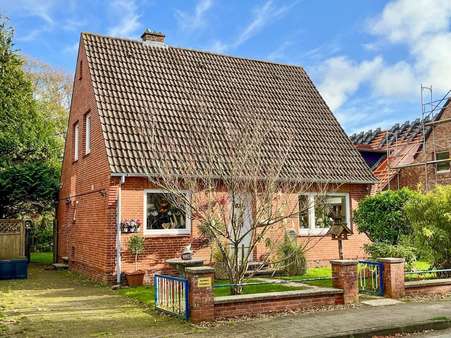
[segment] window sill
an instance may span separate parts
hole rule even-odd
[[[436,174],[440,175],[441,174],[449,174],[451,171],[451,170],[444,170],[440,171],[436,171]]]
[[[298,236],[301,237],[305,237],[305,236],[309,237],[320,236],[325,236],[329,230],[329,228],[322,228],[320,229],[301,229]]]
[[[151,233],[147,232],[147,234],[145,231],[144,236],[146,238],[152,238],[171,237],[190,237],[192,233],[188,232],[182,232],[178,233],[172,232],[174,233],[168,232],[170,233],[161,232]]]

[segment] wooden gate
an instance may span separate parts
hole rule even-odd
[[[8,259],[20,257],[25,257],[25,229],[24,222],[20,220],[12,219],[0,219],[0,259]]]

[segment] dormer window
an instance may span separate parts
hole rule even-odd
[[[91,114],[89,113],[88,112],[85,116],[85,155],[89,154],[91,151]]]

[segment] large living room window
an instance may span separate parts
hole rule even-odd
[[[190,210],[188,205],[181,207],[183,203],[183,198],[179,198],[164,191],[160,190],[145,190],[144,195],[145,214],[144,215],[144,233],[151,235],[171,235],[190,234],[191,227]],[[185,198],[190,198],[190,193],[187,191],[183,193]]]
[[[350,229],[350,212],[349,193],[328,193],[324,194],[312,193],[306,193],[299,196],[299,209],[300,229],[301,235],[322,235],[327,232],[331,225],[336,224],[346,224]]]

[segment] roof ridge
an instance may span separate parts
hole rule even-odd
[[[240,60],[251,61],[281,66],[299,68],[305,72],[304,67],[300,65],[278,62],[271,61],[262,59],[248,58],[239,56],[217,53],[205,50],[184,47],[180,47],[171,45],[166,45],[170,48],[190,51],[217,56],[231,58]],[[142,44],[140,40],[128,38],[110,36],[97,33],[87,32],[81,32],[81,35],[89,35],[104,38],[115,40],[127,41]]]

